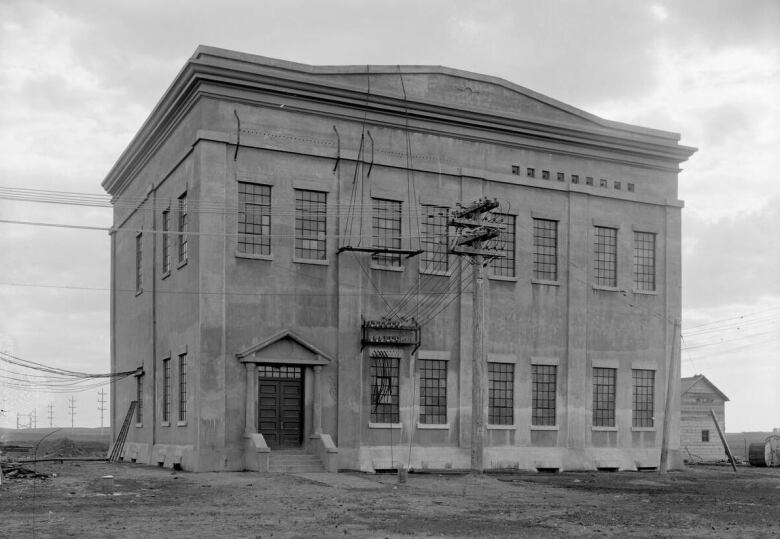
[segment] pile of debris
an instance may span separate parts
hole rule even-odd
[[[50,477],[48,474],[36,471],[25,467],[18,463],[12,463],[0,463],[0,467],[2,470],[2,475],[4,479],[45,479]]]

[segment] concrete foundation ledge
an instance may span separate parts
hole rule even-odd
[[[327,471],[331,473],[337,473],[339,468],[339,452],[330,435],[325,433],[317,435],[311,435],[312,442],[310,447],[313,452],[320,460]]]
[[[149,464],[156,465],[161,467],[178,468],[185,470],[193,471],[197,469],[196,456],[193,445],[180,445],[156,444],[152,450]]]
[[[121,458],[124,462],[135,462],[149,464],[150,462],[150,455],[149,444],[144,442],[126,442]]]
[[[244,464],[246,470],[263,472],[267,472],[269,468],[270,449],[264,439],[263,435],[259,433],[248,433],[244,435],[245,440],[244,455]]]

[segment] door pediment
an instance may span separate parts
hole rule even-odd
[[[333,358],[291,330],[284,330],[236,354],[237,358],[243,363],[253,363],[315,365],[328,365]]]

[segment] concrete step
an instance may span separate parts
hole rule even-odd
[[[269,471],[279,473],[295,473],[324,472],[325,470],[320,460],[317,456],[309,454],[303,451],[293,450],[285,450],[283,451],[272,451],[269,457]]]

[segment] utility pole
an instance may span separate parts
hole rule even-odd
[[[54,409],[54,404],[55,403],[51,402],[48,405],[48,413],[49,425],[51,429],[53,427]]]
[[[69,409],[69,413],[71,416],[71,426],[72,430],[74,428],[75,418],[75,397],[70,397],[68,398],[69,404],[68,403]]]
[[[33,429],[37,428],[37,410],[34,408],[30,415],[30,420],[31,426]]]
[[[103,434],[104,416],[104,411],[106,410],[105,403],[105,391],[102,387],[99,392],[98,407],[99,412],[100,410],[101,424],[101,435]]]
[[[482,473],[484,469],[485,407],[487,397],[486,362],[484,343],[484,265],[494,258],[506,256],[502,251],[488,247],[486,242],[497,238],[506,227],[485,215],[500,204],[494,199],[483,198],[465,206],[459,206],[452,214],[449,225],[457,228],[456,237],[451,252],[455,254],[469,256],[473,266],[473,278],[472,394],[471,463],[471,472]]]

